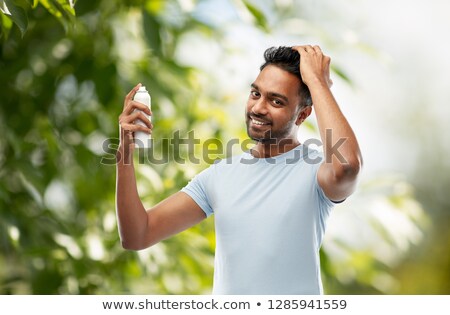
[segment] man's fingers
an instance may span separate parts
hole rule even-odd
[[[129,115],[121,115],[119,119],[119,122],[120,124],[125,123],[132,123],[136,120],[138,119],[140,120],[146,125],[150,128],[152,125],[150,121],[147,116],[140,111],[137,111]]]
[[[139,83],[126,95],[124,103],[124,108],[126,107],[128,102],[133,99],[134,96],[138,90],[141,86],[141,83]]]
[[[151,132],[153,127],[154,126],[150,123],[152,122],[145,122],[145,125],[135,123],[135,121],[127,122],[129,121],[122,121],[121,123],[120,121],[120,126],[123,131],[129,132],[140,131]],[[140,121],[142,117],[139,117],[139,119]]]
[[[141,131],[146,133],[151,134],[153,126],[149,119],[147,115],[151,116],[152,113],[148,106],[139,102],[133,100],[134,96],[141,86],[141,83],[138,83],[125,97],[124,102],[124,106],[123,111],[119,117],[120,133],[121,137],[121,141],[123,140],[131,145],[130,148],[132,149],[134,145],[133,136],[134,132]],[[135,123],[138,121],[142,121],[143,124]]]
[[[124,123],[120,125],[124,133],[129,135],[131,132],[142,131],[151,134],[152,132],[152,130],[151,129],[141,125],[128,123]]]
[[[301,55],[306,53],[310,53],[323,54],[322,50],[321,49],[318,45],[313,46],[311,45],[301,45],[297,46],[294,46],[291,48],[299,52]]]
[[[146,114],[151,116],[152,114],[152,113],[148,106],[139,102],[131,100],[129,100],[124,109],[123,113],[127,114],[128,115],[134,112],[135,109],[138,109],[144,111]]]
[[[294,46],[292,47],[300,53],[303,52],[314,52],[314,48],[310,45],[301,45],[299,46]]]
[[[304,47],[307,52],[315,52],[314,48],[310,45],[305,45]]]
[[[150,121],[146,115],[139,111],[138,111],[133,114],[137,114],[135,120],[138,119],[144,123],[144,124],[148,126],[148,128],[152,128],[152,125]]]
[[[306,46],[293,46],[292,49],[296,50],[300,54],[306,53]]]
[[[317,45],[316,45],[312,47],[315,52],[319,54],[323,54],[321,48]]]
[[[296,46],[292,46],[292,49],[296,50],[300,52],[301,51],[309,51],[322,52],[321,47],[317,45],[311,46],[313,45],[300,45]]]

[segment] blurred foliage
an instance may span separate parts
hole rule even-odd
[[[441,134],[439,128],[435,128],[439,121],[430,113],[426,113],[421,118],[425,123],[415,130],[419,136],[417,141],[422,145],[417,167],[414,170],[411,182],[415,185],[417,200],[425,205],[431,221],[431,225],[421,243],[417,245],[404,257],[404,261],[391,272],[398,278],[399,286],[399,291],[405,294],[450,294],[450,246],[450,201],[449,197],[450,177],[450,161],[444,157],[448,156],[448,146]],[[417,114],[430,99],[420,97],[417,102],[420,106],[408,121],[412,121]],[[436,145],[436,139],[442,139],[442,144]]]
[[[118,236],[114,207],[115,182],[114,151],[118,142],[117,120],[122,108],[123,96],[139,81],[148,87],[152,96],[155,128],[153,136],[157,156],[169,156],[169,163],[148,163],[144,152],[135,158],[142,162],[136,168],[139,191],[146,206],[152,205],[182,188],[191,177],[208,165],[191,163],[182,164],[174,162],[174,156],[189,154],[183,149],[174,153],[168,141],[178,129],[184,136],[192,129],[200,139],[215,138],[225,140],[231,136],[223,129],[235,120],[220,98],[203,91],[209,78],[197,68],[184,65],[175,58],[182,38],[187,33],[201,34],[203,38],[220,43],[224,32],[222,28],[197,18],[188,4],[196,5],[197,1],[116,0],[78,1],[54,0],[2,0],[0,44],[0,131],[3,136],[0,140],[0,294],[186,294],[209,293],[211,289],[215,241],[212,219],[146,250],[135,252],[122,250]],[[356,246],[339,232],[330,233],[329,246],[325,246],[322,255],[325,287],[332,293],[370,293],[391,292],[389,270],[397,261],[386,262],[370,245]],[[368,187],[367,196],[384,189],[372,203],[382,201],[387,214],[397,213],[406,225],[417,228],[422,209],[415,202],[411,191],[390,191],[399,183],[396,181]],[[281,20],[295,16],[296,12],[285,6],[274,7],[277,18],[270,20],[255,1],[242,0],[232,2],[241,16],[251,16],[248,24],[266,33]],[[407,233],[400,245],[395,241],[399,236],[388,228],[390,223],[380,219],[375,211],[360,220],[362,226],[373,224],[375,238],[389,250],[407,250],[410,244],[419,241]],[[351,85],[351,78],[336,64],[334,73]],[[352,215],[352,204],[349,200],[340,211]],[[241,125],[234,135],[245,138],[245,131]],[[417,212],[409,213],[412,203]],[[356,201],[353,208],[364,207]],[[352,273],[344,272],[350,265]]]
[[[174,48],[182,32],[195,29],[201,32],[214,32],[211,28],[192,18],[175,2],[157,1],[109,1],[80,1],[76,3],[77,19],[69,18],[72,9],[55,1],[39,1],[35,8],[25,10],[28,22],[13,18],[14,25],[8,22],[9,16],[2,14],[3,27],[0,62],[2,91],[0,117],[0,129],[5,136],[0,141],[1,158],[0,217],[0,293],[72,294],[149,292],[172,293],[194,293],[206,291],[211,287],[214,239],[209,222],[140,254],[123,250],[118,239],[114,210],[115,166],[100,161],[111,158],[117,139],[117,118],[121,111],[124,96],[138,80],[149,86],[153,97],[166,106],[165,113],[156,105],[153,112],[158,125],[157,138],[168,138],[176,125],[182,130],[191,130],[204,115],[196,109],[200,92],[195,76],[196,69],[180,66],[173,58]],[[159,180],[163,184],[144,201],[152,204],[173,193],[186,183],[185,165],[167,163],[152,170],[152,185]],[[149,179],[138,173],[140,186],[148,185]],[[142,47],[135,47],[131,38],[143,38]],[[210,129],[211,134],[221,135],[219,130]],[[129,29],[132,24],[139,29]],[[70,19],[71,27],[66,27]]]
[[[430,227],[430,220],[425,214],[420,203],[414,198],[414,188],[400,175],[390,175],[377,178],[361,184],[358,193],[346,204],[337,205],[329,224],[323,247],[322,257],[325,274],[324,280],[329,293],[340,294],[392,294],[401,293],[401,284],[396,278],[392,271],[400,266],[404,258],[414,246],[419,246],[424,236],[424,231]]]

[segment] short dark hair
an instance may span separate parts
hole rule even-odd
[[[295,50],[291,47],[281,46],[279,47],[269,47],[264,53],[264,57],[265,61],[260,68],[261,72],[267,65],[273,65],[278,67],[296,76],[300,80],[299,95],[301,99],[300,107],[308,106],[312,106],[312,100],[310,92],[307,86],[303,82],[301,75],[299,66],[300,64],[300,54]]]

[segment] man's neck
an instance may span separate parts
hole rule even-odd
[[[253,156],[257,158],[268,158],[276,156],[282,154],[291,150],[298,146],[301,143],[296,139],[287,138],[276,142],[265,143],[259,141],[250,151]]]

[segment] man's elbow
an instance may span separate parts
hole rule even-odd
[[[344,164],[340,164],[335,171],[335,179],[338,181],[356,180],[361,170],[363,165],[362,158],[358,157],[356,157],[350,160],[349,160]]]
[[[158,242],[152,239],[147,243],[142,241],[130,240],[123,237],[121,237],[121,247],[127,250],[137,251],[145,249],[150,247],[156,244]]]
[[[138,251],[146,248],[146,246],[144,246],[138,242],[134,241],[126,240],[128,239],[121,238],[121,246],[125,249],[127,250]]]
[[[138,246],[136,246],[136,244],[132,242],[126,241],[128,240],[121,239],[121,245],[123,249],[130,250],[139,250]]]

